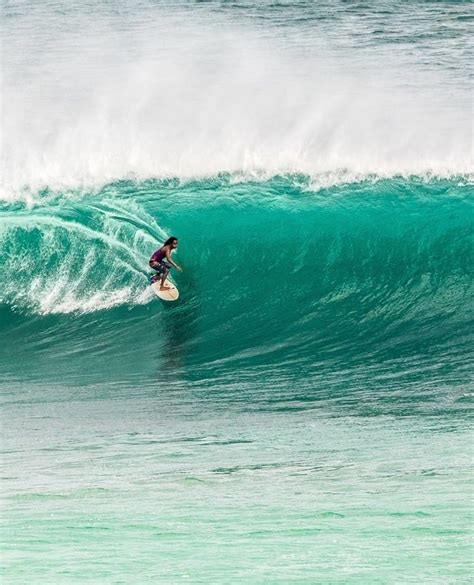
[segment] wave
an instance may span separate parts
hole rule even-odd
[[[230,364],[277,359],[279,363],[315,363],[315,355],[326,360],[375,359],[379,356],[406,357],[426,352],[440,356],[454,354],[461,362],[469,351],[470,321],[469,300],[472,294],[472,191],[456,182],[386,181],[360,183],[311,191],[309,178],[281,177],[265,182],[242,183],[221,179],[183,183],[179,181],[114,184],[97,193],[37,203],[33,209],[18,204],[5,206],[0,234],[3,320],[32,340],[46,315],[74,319],[56,323],[54,336],[75,336],[75,343],[101,352],[119,339],[128,353],[130,344],[146,354],[148,346],[181,337],[193,350],[195,362],[211,363],[218,368]],[[182,296],[175,306],[162,306],[147,289],[147,260],[158,244],[172,232],[180,238],[179,259],[186,271],[176,277]]]

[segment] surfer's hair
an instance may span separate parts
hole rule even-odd
[[[175,240],[176,242],[178,238],[173,236],[171,237],[169,237],[164,244],[164,246],[166,246],[171,245]]]

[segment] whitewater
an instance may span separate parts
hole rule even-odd
[[[473,182],[472,6],[467,2],[250,2],[73,2],[16,0],[2,6],[0,198],[0,385],[2,397],[2,577],[5,583],[469,583],[472,572],[472,466]],[[148,258],[170,234],[180,238],[176,257],[184,272],[172,275],[181,292],[178,303],[161,304],[148,288]]]

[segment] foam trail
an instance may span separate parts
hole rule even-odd
[[[75,313],[87,313],[122,305],[133,305],[147,303],[153,297],[146,286],[146,261],[152,249],[165,238],[166,232],[148,215],[130,201],[126,207],[117,203],[103,200],[98,204],[85,207],[80,205],[74,210],[63,209],[59,214],[55,207],[25,214],[17,213],[5,215],[0,232],[0,245],[3,251],[2,268],[5,276],[0,297],[0,302],[17,308],[23,312],[34,312],[38,314]]]

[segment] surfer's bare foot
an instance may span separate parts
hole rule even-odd
[[[165,290],[169,290],[171,287],[163,285],[161,285],[160,288],[161,291]]]

